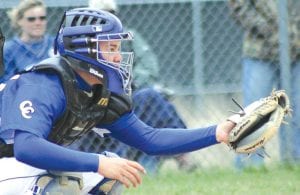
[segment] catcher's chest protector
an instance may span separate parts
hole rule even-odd
[[[53,72],[59,75],[62,82],[67,103],[66,111],[63,115],[55,124],[49,136],[49,140],[60,145],[68,145],[89,131],[99,123],[110,123],[119,118],[122,114],[131,110],[131,97],[112,94],[103,87],[99,85],[92,90],[93,95],[92,96],[77,87],[77,84],[74,72],[68,64],[69,62],[65,59],[60,57],[58,58],[51,58],[41,64],[34,66],[32,71],[42,71]]]

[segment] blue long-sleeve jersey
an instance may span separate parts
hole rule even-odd
[[[49,142],[47,138],[54,124],[63,114],[66,108],[66,100],[61,82],[57,76],[53,74],[50,75],[42,73],[30,72],[14,78],[6,83],[0,85],[1,125],[0,138],[8,143],[14,143],[14,152],[17,159],[25,163],[38,168],[50,170],[71,171],[97,171],[99,160],[97,154],[87,153],[72,150]],[[159,129],[150,127],[137,118],[133,112],[124,115],[112,124],[106,125],[99,124],[96,128],[104,128],[110,131],[112,136],[129,145],[137,148],[149,154],[162,155],[175,154],[197,150],[217,143],[215,134],[216,126],[211,126],[206,128],[192,129],[175,129],[165,128]]]

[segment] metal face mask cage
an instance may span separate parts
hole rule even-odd
[[[132,71],[133,59],[133,53],[130,46],[131,42],[133,38],[132,34],[129,32],[127,33],[122,33],[110,34],[100,35],[102,34],[97,35],[96,39],[92,39],[91,42],[96,42],[96,51],[94,51],[96,54],[96,58],[98,62],[108,67],[115,69],[119,74],[122,80],[123,88],[126,94],[131,94]]]

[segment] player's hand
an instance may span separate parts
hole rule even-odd
[[[218,142],[222,142],[227,144],[228,143],[228,139],[230,131],[234,128],[236,124],[234,122],[230,121],[228,121],[228,120],[224,122],[219,124],[217,127],[216,132],[216,139]]]
[[[142,179],[141,175],[146,173],[146,170],[139,163],[129,160],[123,158],[115,157],[107,157],[103,155],[100,155],[99,160],[99,162],[98,173],[104,176],[104,177],[117,180],[123,184],[128,188],[131,186],[136,187],[140,184],[142,183]]]

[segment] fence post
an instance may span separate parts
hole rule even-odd
[[[289,46],[289,42],[288,21],[288,11],[287,0],[277,0],[278,17],[278,21],[279,45],[279,52],[280,74],[280,84],[283,89],[287,91],[286,92],[291,98],[291,62]],[[281,130],[279,139],[280,143],[280,153],[282,160],[286,160],[287,162],[291,161],[292,157],[292,146],[290,141],[292,137],[291,134],[292,129],[289,125],[285,125]]]

